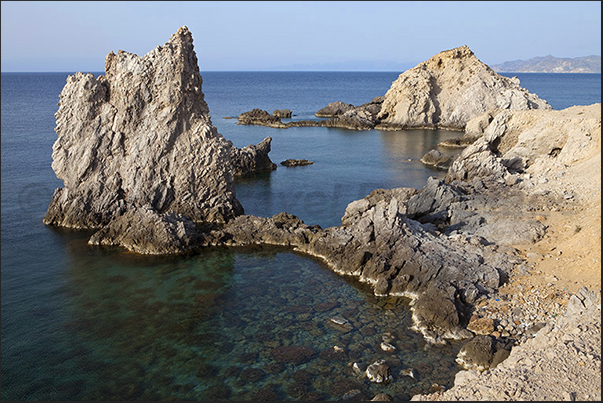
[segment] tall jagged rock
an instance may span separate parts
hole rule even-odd
[[[394,130],[417,127],[463,130],[469,120],[491,109],[497,108],[515,110],[538,109],[551,109],[549,104],[520,86],[519,79],[501,76],[479,60],[466,45],[453,49],[444,51],[402,73],[387,92],[378,118],[382,123],[376,128]]]
[[[231,146],[212,124],[202,90],[202,82],[191,34],[187,27],[182,27],[162,46],[158,46],[143,57],[123,51],[109,53],[105,60],[105,76],[77,73],[68,77],[60,96],[59,108],[55,115],[57,139],[53,147],[53,169],[65,187],[56,189],[44,219],[45,224],[76,228],[100,228],[128,211],[143,208],[159,214],[171,213],[184,215],[196,222],[226,222],[244,211],[235,196],[230,155]]]

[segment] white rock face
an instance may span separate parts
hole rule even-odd
[[[60,95],[59,109],[55,115],[58,138],[53,147],[53,169],[65,187],[56,189],[44,220],[45,224],[76,228],[100,228],[130,209],[150,208],[158,214],[169,213],[182,214],[197,222],[224,222],[244,212],[235,196],[229,144],[212,124],[202,90],[202,83],[191,32],[183,26],[162,46],[158,46],[143,57],[123,51],[109,53],[105,60],[105,76],[96,77],[79,72],[69,77]]]
[[[522,180],[520,186],[534,192],[530,187],[545,189],[554,193],[559,193],[575,188],[582,182],[589,184],[588,188],[600,188],[600,177],[582,178],[580,174],[570,175],[571,171],[582,169],[585,164],[600,164],[601,120],[601,103],[585,106],[575,106],[560,111],[550,110],[519,111],[493,110],[485,114],[490,122],[479,130],[477,122],[484,121],[484,116],[478,116],[467,125],[475,128],[472,133],[482,136],[465,149],[452,165],[447,174],[447,181],[485,176],[502,180],[512,172],[524,172],[529,174],[532,180]],[[554,181],[538,181],[541,177],[554,178]],[[576,189],[576,193],[587,193]]]
[[[381,111],[378,116],[381,121],[381,129],[394,129],[418,127],[434,128],[434,127],[463,130],[469,120],[493,108],[516,110],[539,109],[551,109],[549,104],[521,87],[518,78],[509,78],[499,75],[479,60],[466,45],[453,49],[441,52],[424,62],[402,73],[387,92]]]

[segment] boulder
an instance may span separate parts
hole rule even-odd
[[[264,140],[256,145],[249,145],[240,149],[233,146],[231,141],[231,158],[233,169],[233,175],[238,176],[245,175],[251,173],[266,171],[271,171],[276,169],[278,166],[271,161],[268,155],[271,149],[272,137],[266,137]]]
[[[469,120],[489,110],[496,108],[514,110],[541,109],[552,109],[548,103],[520,86],[520,82],[516,77],[510,78],[499,75],[479,60],[466,45],[453,49],[444,51],[402,73],[387,92],[378,118],[382,123],[377,128],[387,130],[396,130],[410,128],[444,128],[454,130],[463,130]]]
[[[351,104],[346,103],[339,101],[334,102],[330,103],[326,106],[315,113],[315,117],[320,117],[333,118],[342,115],[346,112],[355,108],[355,106]]]
[[[493,368],[508,357],[511,351],[511,343],[498,340],[491,336],[487,335],[478,335],[466,343],[461,349],[457,355],[456,362],[465,369],[470,370],[472,369],[482,371]]]
[[[292,111],[288,109],[282,109],[278,110],[274,110],[272,115],[278,118],[291,118],[292,116]]]
[[[224,223],[243,213],[243,208],[235,197],[229,144],[212,124],[202,90],[202,81],[190,31],[183,26],[162,46],[158,46],[143,57],[123,51],[109,53],[105,60],[105,75],[96,76],[79,72],[69,77],[60,95],[59,108],[55,115],[57,139],[53,147],[52,169],[65,185],[55,191],[44,219],[44,224],[75,228],[101,228],[128,211],[148,206],[159,215],[166,213],[181,214],[196,222]]]
[[[111,245],[122,246],[131,251],[143,254],[168,254],[179,253],[196,247],[200,242],[202,236],[201,232],[187,216],[170,212],[158,214],[150,205],[139,208],[130,208],[122,215],[115,218],[108,224],[91,236],[88,243],[92,245]]]
[[[275,348],[271,351],[271,355],[274,360],[280,363],[298,365],[306,362],[313,358],[317,353],[316,351],[309,347],[303,346],[296,346],[292,345],[290,346],[283,346]]]
[[[387,364],[385,360],[377,360],[372,364],[368,366],[365,372],[367,377],[370,382],[379,383],[386,383],[392,380],[391,369]]]
[[[435,149],[432,149],[419,160],[425,165],[432,166],[439,169],[447,169],[450,165],[452,161],[452,158],[443,154],[439,151]]]

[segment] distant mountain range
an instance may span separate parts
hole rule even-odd
[[[559,58],[549,55],[542,57],[536,57],[526,60],[517,60],[504,62],[504,63],[490,66],[493,70],[500,73],[503,72],[548,73],[601,73],[601,56],[592,55],[584,57],[572,58]]]

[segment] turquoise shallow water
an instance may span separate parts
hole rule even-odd
[[[1,289],[1,400],[156,400],[179,399],[202,400],[335,400],[356,388],[368,398],[385,391],[401,401],[429,390],[433,384],[450,385],[458,369],[453,360],[459,346],[428,347],[410,327],[410,314],[405,300],[372,297],[364,285],[332,273],[322,262],[281,248],[245,249],[212,249],[177,257],[153,258],[133,255],[120,250],[87,246],[88,233],[52,229],[41,223],[54,188],[62,185],[50,168],[58,96],[68,75],[62,73],[2,74]],[[316,128],[279,130],[253,126],[239,126],[234,119],[223,119],[258,107],[269,110],[289,108],[302,120],[335,99],[359,105],[385,92],[399,73],[203,73],[205,92],[215,126],[239,147],[273,136],[271,158],[277,163],[290,157],[314,160],[314,165],[296,168],[280,167],[274,172],[236,180],[237,195],[248,213],[267,216],[286,210],[310,224],[338,225],[347,204],[378,187],[423,186],[427,177],[443,175],[418,163],[417,159],[441,140],[459,133],[422,131],[404,132],[361,132]],[[587,104],[600,101],[600,75],[519,76],[525,86],[537,85],[550,96],[536,92],[557,108],[564,103]],[[357,378],[350,366],[354,361],[369,364],[382,357],[391,365],[394,382],[378,386]],[[377,348],[383,333],[395,333],[396,352],[388,355]],[[398,375],[401,368],[414,367],[420,375],[418,381]],[[343,317],[353,326],[347,331],[331,324],[330,318]],[[333,345],[344,350],[336,354]]]
[[[322,263],[280,248],[260,248],[253,250],[218,249],[178,258],[148,258],[116,250],[88,247],[84,238],[76,237],[67,243],[68,268],[63,275],[64,282],[55,292],[56,307],[35,307],[29,325],[38,325],[50,316],[62,319],[48,324],[40,336],[48,340],[25,351],[13,346],[6,354],[7,363],[3,363],[3,397],[18,396],[30,400],[217,400],[255,400],[272,396],[280,400],[336,400],[352,389],[359,389],[368,397],[382,391],[404,399],[416,392],[428,390],[433,382],[449,386],[456,368],[452,355],[457,347],[429,348],[418,334],[408,331],[411,322],[405,301],[397,298],[379,299],[371,296],[362,285],[334,274]],[[388,385],[376,385],[357,377],[348,364],[354,362],[370,364],[380,358],[387,359],[397,379]],[[395,335],[396,352],[386,353],[379,348],[382,335],[389,331]],[[413,367],[422,375],[418,381],[398,376],[400,369]],[[350,322],[350,328],[337,327],[329,320],[341,317]],[[22,367],[21,359],[29,362],[44,372]],[[335,352],[334,346],[342,348],[343,352]]]

